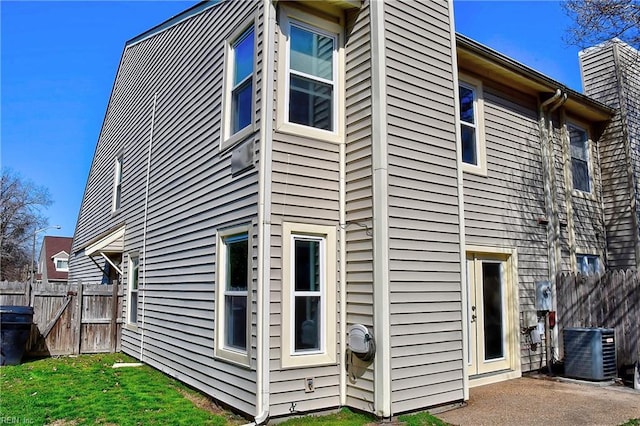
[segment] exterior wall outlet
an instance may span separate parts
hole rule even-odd
[[[307,393],[314,392],[315,390],[314,382],[314,378],[305,378],[304,380],[304,384],[305,392]]]

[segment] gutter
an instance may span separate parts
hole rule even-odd
[[[257,351],[256,416],[254,420],[255,425],[266,424],[270,416],[269,333],[269,307],[270,303],[269,294],[270,273],[271,199],[271,173],[273,125],[273,83],[275,56],[275,7],[271,0],[263,0],[264,13],[263,36],[263,51],[265,56],[262,65],[262,86],[261,91],[263,98],[261,112],[261,138],[258,188],[259,194],[258,217],[258,240],[257,321]]]
[[[568,88],[561,83],[525,65],[457,32],[456,37],[457,47],[483,58],[532,81],[551,90],[558,88],[569,97],[611,116],[615,113],[615,109],[572,89]]]

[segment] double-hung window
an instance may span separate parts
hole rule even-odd
[[[336,350],[336,232],[335,227],[288,223],[283,224],[283,298],[282,363],[284,367],[322,364],[335,362]]]
[[[292,20],[289,25],[288,66],[289,83],[288,106],[288,122],[333,132],[335,128],[335,121],[336,108],[335,101],[337,41],[337,35],[328,33],[316,28]]]
[[[139,272],[139,256],[135,255],[129,255],[128,274],[128,290],[127,323],[132,324],[137,324],[138,300]]]
[[[254,121],[255,65],[255,30],[253,24],[234,36],[228,44],[226,52],[227,58],[225,86],[224,118],[222,136],[222,148],[229,146],[248,134],[252,130]]]
[[[342,19],[327,20],[293,7],[283,6],[281,16],[280,62],[283,66],[278,71],[279,78],[278,111],[277,117],[279,130],[315,138],[339,142],[344,124],[344,111],[342,43]]]
[[[248,226],[230,230],[220,231],[218,241],[218,265],[217,308],[218,312],[216,327],[217,336],[216,351],[217,356],[248,365],[248,347],[249,325],[248,321],[250,266]]]
[[[589,167],[589,140],[587,131],[576,126],[572,125],[567,125],[570,144],[571,169],[573,184],[573,189],[587,193],[591,193],[591,181]]]
[[[458,88],[459,124],[459,128],[461,145],[461,157],[464,170],[473,173],[486,175],[486,158],[484,136],[483,113],[482,84],[479,80],[468,77],[464,77],[466,81],[460,81]]]
[[[578,272],[587,275],[592,275],[600,272],[600,267],[599,256],[596,255],[578,254],[577,253],[576,258]]]
[[[119,210],[121,206],[122,183],[123,161],[123,156],[119,155],[115,160],[114,175],[114,184],[113,197],[112,210],[115,212]]]

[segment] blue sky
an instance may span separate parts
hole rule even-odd
[[[61,224],[62,230],[49,230],[48,235],[72,236],[97,140],[124,44],[128,40],[196,3],[192,1],[45,1],[39,2],[1,0],[0,5],[0,112],[1,164],[35,183],[49,188],[55,203],[44,212],[51,225]],[[557,1],[455,1],[456,30],[577,90],[581,89],[577,55],[578,49],[564,45],[562,37],[569,22]]]

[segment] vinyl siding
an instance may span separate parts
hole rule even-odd
[[[611,269],[637,267],[636,251],[637,239],[636,222],[631,202],[634,187],[628,183],[632,179],[628,165],[631,160],[632,170],[637,170],[638,161],[630,157],[630,147],[627,138],[627,130],[624,126],[620,108],[624,100],[620,98],[620,84],[614,52],[614,46],[610,45],[605,47],[593,48],[580,54],[580,62],[585,93],[618,110],[604,131],[599,143],[602,179],[602,191],[607,247],[607,267]]]
[[[373,222],[372,163],[371,59],[369,4],[367,1],[362,9],[352,17],[347,28],[349,38],[346,49],[346,234],[347,326],[354,324],[363,324],[373,331],[373,290],[373,246],[370,228]],[[374,403],[374,389],[373,366],[359,362],[355,356],[353,362],[359,367],[355,381],[349,380],[347,386],[347,405],[365,411],[372,411]]]
[[[518,274],[517,291],[521,318],[525,311],[535,310],[535,281],[548,278],[548,259],[546,226],[538,224],[537,219],[546,216],[540,140],[537,113],[537,99],[485,79],[483,83],[487,177],[464,172],[464,194],[466,245],[484,246],[489,249],[503,247],[517,250],[518,258],[517,270]],[[524,372],[538,367],[541,353],[529,353],[527,342],[522,338],[520,358]],[[556,172],[556,179],[562,178],[562,171]],[[520,323],[513,326],[519,331]]]
[[[386,47],[388,175],[390,312],[391,352],[391,408],[393,414],[463,399],[463,392],[460,254],[454,102],[450,25],[447,1],[410,2],[396,1],[384,4]]]
[[[305,412],[338,407],[340,403],[339,380],[341,356],[340,342],[337,337],[337,364],[320,366],[283,369],[281,363],[282,333],[283,324],[282,313],[285,308],[282,304],[283,275],[282,224],[286,222],[334,226],[339,229],[339,173],[340,167],[339,144],[281,132],[274,126],[272,146],[271,202],[270,317],[269,327],[270,345],[270,413],[272,417],[287,416],[297,412]],[[285,71],[278,60],[279,40],[280,34],[276,34],[276,40],[274,97],[276,101],[284,93],[278,93],[278,75]],[[314,377],[315,392],[305,393],[304,381],[308,377]],[[339,276],[339,266],[335,264],[336,276],[336,289],[340,289]],[[340,294],[336,313],[339,319]],[[275,118],[282,112],[274,109]],[[341,328],[337,325],[336,332]]]
[[[136,252],[140,255],[141,273],[138,307],[138,328],[123,327],[122,350],[140,359],[143,341],[142,360],[168,374],[250,415],[255,414],[256,394],[256,339],[255,312],[257,265],[257,167],[231,176],[231,151],[219,153],[222,81],[224,66],[224,41],[248,16],[260,15],[260,2],[222,2],[125,48],[89,176],[75,235],[74,248],[78,250],[95,236],[119,223],[126,223],[124,266],[124,280],[126,284],[128,253]],[[251,368],[245,368],[214,358],[214,328],[216,288],[216,234],[219,229],[242,224],[250,225],[250,251],[253,266],[249,298],[251,311],[250,338]],[[111,214],[114,158],[119,152],[124,157],[122,207],[116,215]],[[97,270],[79,250],[74,259],[74,279],[92,279]],[[157,95],[149,180],[148,212],[145,219],[145,198],[148,157],[154,94]],[[257,133],[242,142],[252,144],[256,160],[259,137]],[[262,22],[256,30],[257,41],[261,40]],[[259,62],[256,87],[260,86]],[[146,219],[146,242],[142,240]],[[257,56],[261,58],[261,46],[259,42]]]

